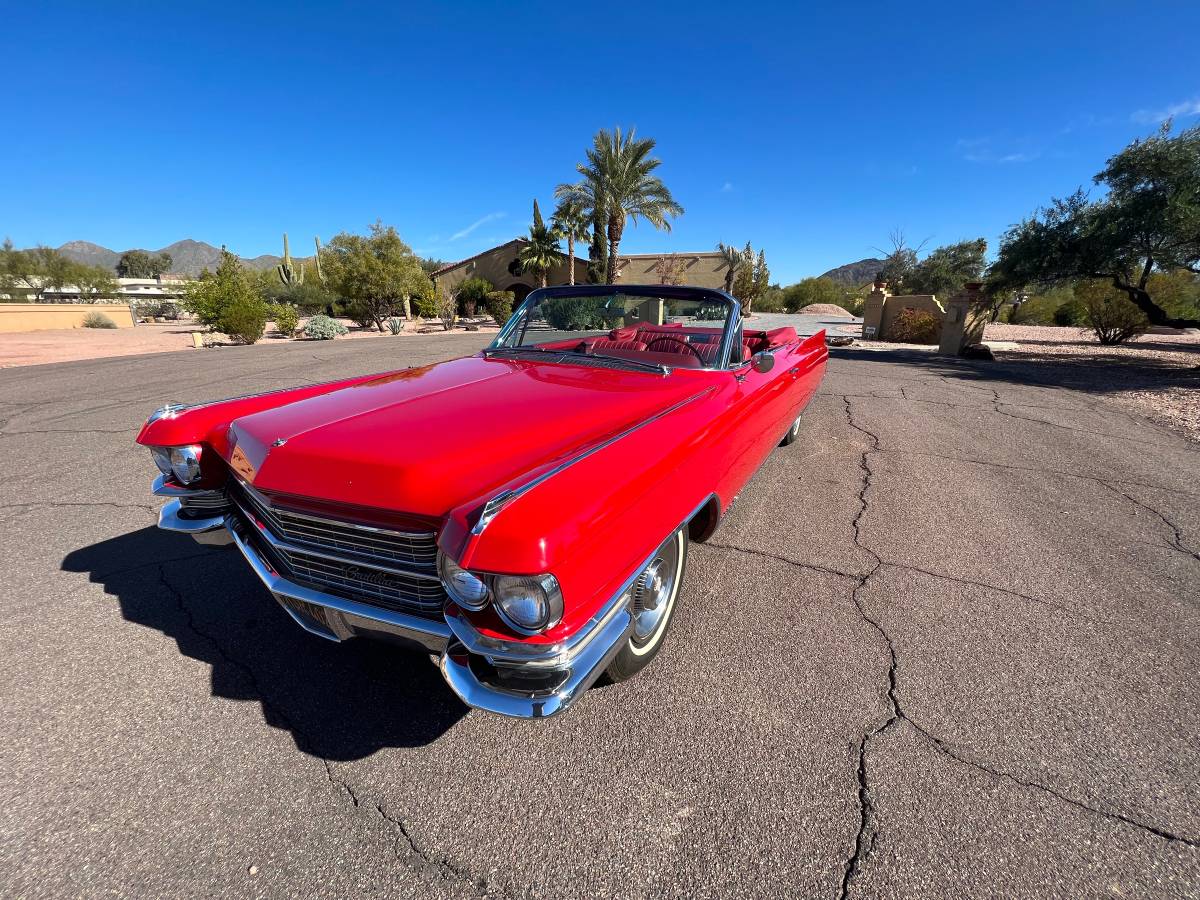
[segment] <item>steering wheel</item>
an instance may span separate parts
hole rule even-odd
[[[657,344],[661,341],[671,341],[680,344],[693,354],[701,364],[702,368],[706,363],[706,361],[699,351],[692,344],[687,341],[672,335],[656,335],[650,343]]]

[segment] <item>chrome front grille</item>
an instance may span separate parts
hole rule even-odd
[[[439,615],[447,597],[436,574],[436,533],[408,533],[311,516],[275,507],[252,488],[231,480],[229,494],[240,519],[280,573],[297,582],[352,599],[402,611]]]
[[[188,511],[211,514],[225,511],[231,504],[225,490],[198,490],[185,495],[180,495],[179,499],[181,508]]]

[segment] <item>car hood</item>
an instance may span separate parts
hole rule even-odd
[[[238,476],[262,491],[323,502],[390,511],[430,519],[501,489],[531,471],[539,470],[615,434],[700,390],[703,373],[679,369],[666,376],[622,369],[508,359],[472,357],[392,373],[341,389],[235,419],[230,426],[225,457]]]

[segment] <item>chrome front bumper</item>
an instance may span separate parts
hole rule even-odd
[[[440,669],[449,686],[467,706],[515,718],[543,718],[562,712],[590,688],[620,650],[632,628],[630,589],[637,573],[581,629],[565,641],[552,645],[533,645],[490,639],[480,634],[467,620],[452,613],[437,621],[357,602],[298,584],[277,573],[242,531],[246,527],[230,514],[199,518],[182,515],[179,495],[156,489],[155,493],[173,497],[160,511],[159,528],[189,534],[201,544],[235,544],[262,582],[293,619],[307,631],[335,642],[358,636],[388,640],[440,655]]]

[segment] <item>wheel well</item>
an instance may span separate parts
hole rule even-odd
[[[699,543],[708,539],[715,531],[720,520],[720,503],[717,496],[713,494],[688,522],[688,535],[690,540]]]

